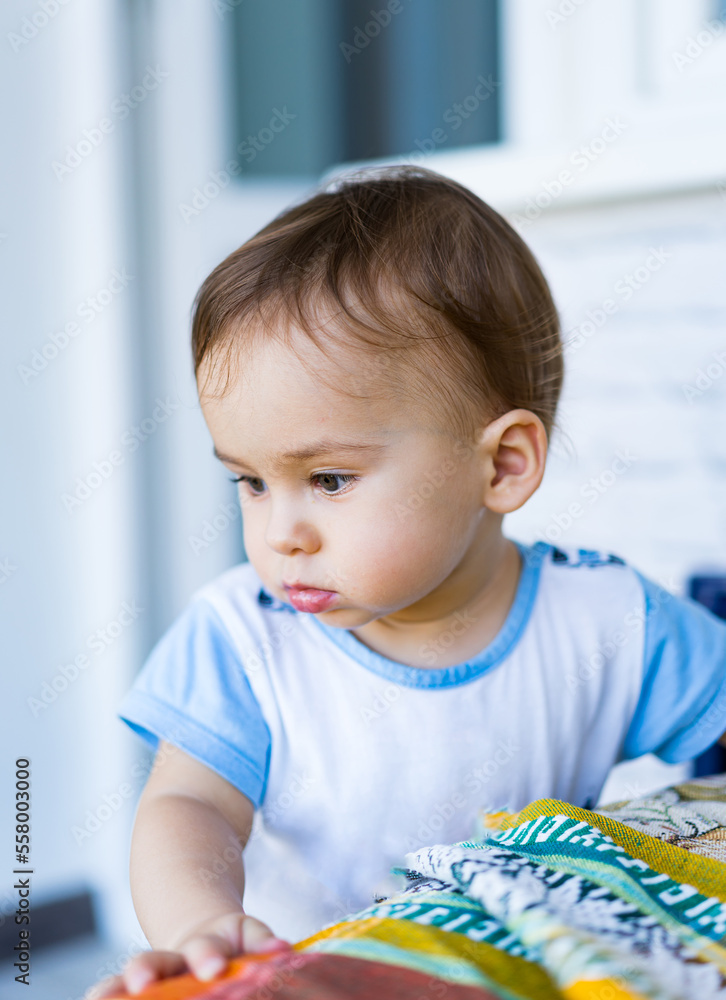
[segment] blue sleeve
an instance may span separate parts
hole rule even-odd
[[[694,600],[674,596],[637,572],[645,593],[643,682],[639,699],[625,742],[623,756],[626,760],[651,752],[670,764],[692,759],[714,744],[726,730],[726,623]]]
[[[195,600],[156,644],[119,708],[118,716],[156,750],[161,739],[174,744],[218,773],[241,791],[258,808],[264,797],[271,741],[269,731],[226,628],[211,605],[203,600]]]

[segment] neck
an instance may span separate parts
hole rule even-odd
[[[446,667],[472,658],[494,638],[503,624],[512,605],[520,577],[521,561],[517,546],[498,531],[478,537],[452,572],[424,598],[397,612],[351,630],[360,641],[388,658],[413,666]],[[440,650],[432,663],[431,649]],[[445,648],[439,641],[445,633],[447,637]]]

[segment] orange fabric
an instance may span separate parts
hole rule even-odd
[[[419,1000],[423,997],[445,996],[447,1000],[496,1000],[496,996],[484,988],[441,981],[414,969],[340,955],[293,952],[261,960],[258,956],[233,960],[225,975],[209,983],[202,983],[189,974],[160,982],[139,995],[139,1000],[255,1000],[269,996],[277,1000],[381,1000],[388,997],[397,1000]]]

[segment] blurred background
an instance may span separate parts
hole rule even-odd
[[[0,606],[3,672],[0,830],[5,864],[0,873],[0,939],[9,949],[16,943],[12,799],[16,758],[32,761],[33,955],[31,997],[71,1000],[147,945],[134,915],[128,884],[128,850],[136,803],[151,764],[143,745],[115,716],[116,707],[151,649],[199,586],[244,558],[237,493],[218,463],[197,402],[189,346],[190,307],[199,284],[216,264],[280,211],[346,165],[401,161],[424,164],[467,185],[506,216],[534,250],[554,290],[566,344],[566,383],[544,484],[528,504],[504,522],[509,536],[615,551],[676,594],[686,593],[693,575],[726,575],[726,2],[720,0],[254,0],[6,0],[0,9],[1,87],[0,275],[2,320]],[[617,769],[603,797],[634,796],[689,771],[649,759]],[[8,965],[0,967],[2,997],[26,995]]]

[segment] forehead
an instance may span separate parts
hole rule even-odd
[[[208,391],[200,391],[200,403],[218,454],[230,458],[243,457],[250,462],[273,459],[281,466],[285,454],[297,452],[301,461],[305,451],[319,450],[320,443],[367,444],[371,454],[375,447],[408,431],[422,429],[423,415],[411,400],[405,400],[387,387],[385,353],[327,344],[323,353],[308,337],[298,333],[293,338],[255,338],[229,357],[229,380],[225,393],[216,395],[215,388],[226,379],[227,371],[210,364],[199,376]]]
[[[382,410],[398,410],[389,390],[389,381],[394,367],[384,352],[333,339],[325,341],[324,351],[302,332],[288,332],[283,336],[246,336],[233,346],[227,357],[203,362],[199,371],[200,400],[204,406],[232,406],[238,410],[268,405],[273,397],[278,406],[294,399],[298,406],[318,408],[324,403],[351,415],[361,409],[370,411],[380,402]]]

